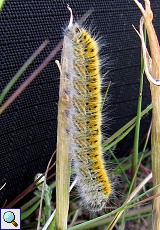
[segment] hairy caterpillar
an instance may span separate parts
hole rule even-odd
[[[97,42],[90,34],[87,30],[75,23],[73,23],[73,17],[71,8],[67,6],[71,13],[70,21],[64,38],[60,71],[65,83],[63,93],[67,99],[65,112],[67,121],[66,134],[68,138],[69,146],[69,151],[73,160],[74,171],[78,179],[77,184],[79,193],[82,199],[82,203],[85,208],[92,211],[97,211],[103,209],[112,191],[111,184],[106,170],[104,164],[101,142],[102,142],[101,123],[102,118],[101,111],[101,80],[100,69],[99,46]]]

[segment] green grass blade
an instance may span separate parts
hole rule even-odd
[[[0,0],[0,13],[2,10],[2,8],[5,2],[5,0]]]
[[[40,200],[38,201],[28,210],[22,213],[21,218],[23,221],[25,219],[33,213],[38,207],[40,203]]]
[[[123,133],[129,128],[133,125],[135,126],[136,118],[135,116],[134,118],[125,125],[115,133],[103,143],[104,148],[104,152],[105,151],[109,149],[107,145],[108,145],[115,140],[115,139],[120,137],[120,141],[122,139],[121,137],[122,133]],[[148,113],[152,108],[152,104],[151,103],[148,107],[141,112],[141,117]],[[116,140],[115,144],[118,143]],[[132,130],[131,128],[130,131]],[[115,145],[110,145],[113,146]]]
[[[68,230],[84,230],[96,227],[99,227],[106,224],[107,223],[106,218],[123,210],[125,210],[129,207],[132,207],[134,202],[138,200],[149,193],[155,189],[160,186],[160,185],[158,185],[148,190],[142,194],[133,199],[129,202],[126,204],[125,204],[109,213],[94,219],[81,224],[75,226],[67,229]]]
[[[132,166],[132,181],[134,177],[135,178],[134,181],[131,192],[132,191],[135,189],[136,185],[136,176],[138,161],[139,142],[140,125],[141,115],[142,100],[143,84],[144,69],[144,65],[143,54],[141,50],[141,73],[140,77],[139,94],[138,101],[137,112],[136,125],[134,139],[133,151]],[[146,38],[146,30],[145,32],[145,40]]]
[[[110,150],[110,152],[113,157],[117,163],[118,164],[117,168],[118,166],[120,170],[124,176],[129,186],[130,184],[130,182],[126,174],[124,169],[123,169],[122,165],[117,158],[114,153]]]
[[[114,146],[126,136],[129,135],[127,134],[131,132],[131,131],[135,126],[135,124],[134,124],[123,133],[119,136],[117,136],[119,137],[110,144],[105,147],[104,146],[104,151],[106,151],[110,149]],[[104,142],[104,145],[106,145],[106,142]]]
[[[0,105],[1,105],[4,99],[7,94],[11,89],[17,81],[29,66],[46,46],[48,43],[47,39],[46,41],[44,41],[41,45],[32,55],[24,64],[18,71],[15,75],[10,81],[7,85],[2,92],[0,96]]]

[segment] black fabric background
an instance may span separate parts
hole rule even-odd
[[[49,39],[50,43],[45,50],[36,60],[16,84],[8,96],[20,85],[47,55],[63,36],[63,30],[69,22],[69,13],[66,7],[67,2],[72,8],[76,19],[80,18],[89,8],[94,7],[94,11],[91,16],[87,19],[87,24],[96,30],[103,39],[106,45],[103,49],[103,55],[108,57],[107,63],[105,67],[105,71],[110,70],[105,79],[106,82],[110,81],[112,82],[109,93],[110,97],[106,110],[108,115],[104,119],[108,137],[120,128],[136,115],[137,100],[138,96],[140,68],[140,42],[138,36],[132,27],[132,23],[137,29],[139,24],[140,13],[132,0],[94,0],[62,1],[50,0],[46,1],[42,0],[36,1],[15,0],[13,1],[7,0],[1,14],[0,27],[0,49],[1,53],[0,70],[0,91],[4,88],[8,82],[17,71],[36,49],[45,39]],[[36,173],[45,171],[48,162],[53,152],[56,148],[57,103],[58,102],[59,72],[55,63],[55,59],[60,59],[60,53],[39,76],[11,106],[6,111],[1,117],[0,130],[0,186],[7,183],[0,195],[0,201],[1,205],[6,200],[10,201],[32,183]],[[133,143],[133,133],[119,143],[115,151],[119,157],[127,153]],[[154,14],[154,23],[157,34],[160,38],[160,4],[158,0],[152,0],[151,4]],[[149,84],[145,78],[144,85],[143,104],[144,109],[150,102]],[[150,120],[150,114],[142,120],[141,127],[141,136],[144,136],[149,126]]]

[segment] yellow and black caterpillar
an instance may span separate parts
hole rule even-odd
[[[69,144],[69,149],[73,162],[74,171],[78,179],[77,185],[79,194],[82,199],[83,206],[89,210],[96,211],[100,210],[105,206],[112,191],[111,184],[105,166],[102,149],[102,138],[101,125],[102,121],[101,106],[101,79],[100,66],[99,47],[98,43],[87,30],[75,23],[73,23],[73,17],[71,11],[71,19],[64,38],[62,57],[62,70],[65,76],[65,92],[68,96],[70,102],[67,107],[66,111],[67,127],[67,132]]]

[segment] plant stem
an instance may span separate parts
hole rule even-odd
[[[115,145],[122,139],[134,128],[136,120],[136,117],[135,117],[115,133],[110,137],[103,143],[103,150],[106,151]],[[141,117],[142,117],[149,112],[152,108],[152,104],[151,103],[148,107],[141,112]]]
[[[57,64],[60,70],[60,87],[59,92],[58,113],[58,119],[57,140],[57,144],[56,165],[56,230],[65,230],[67,227],[68,210],[69,206],[69,191],[70,179],[71,169],[69,153],[69,141],[67,137],[67,125],[66,112],[70,103],[70,100],[65,90],[66,84],[66,74],[65,74],[67,70],[65,69],[64,65],[68,67],[70,65],[65,65],[63,61],[67,60],[63,56],[66,48],[65,45],[67,42],[63,45],[62,58],[62,70],[60,64],[57,60]]]
[[[137,200],[138,200],[142,197],[155,189],[156,188],[152,188],[137,197],[135,197],[140,190],[141,189],[142,189],[145,184],[152,178],[152,174],[150,174],[138,185],[135,192],[131,194],[132,196],[133,197],[129,197],[123,205],[115,210],[114,210],[109,213],[96,218],[83,223],[72,227],[67,229],[70,230],[83,230],[90,229],[92,228],[99,227],[106,224],[107,223],[107,219],[108,217],[117,213],[121,215],[120,211],[121,212],[123,213],[123,211],[127,209],[130,204],[132,204]],[[107,229],[111,229],[113,228],[109,228]],[[156,187],[158,187],[157,185]]]
[[[141,73],[140,77],[139,94],[137,110],[136,125],[134,139],[133,153],[132,162],[132,180],[134,180],[133,183],[131,191],[133,191],[135,189],[136,185],[136,178],[138,162],[139,143],[139,139],[140,125],[141,115],[142,99],[143,83],[144,67],[144,63],[142,53],[141,54]]]
[[[7,85],[2,92],[0,96],[0,105],[1,105],[4,99],[7,94],[11,89],[20,77],[29,66],[30,65],[31,65],[34,60],[47,45],[48,43],[47,39],[46,41],[44,41],[41,45],[32,55],[23,65],[18,71],[15,75],[10,81]]]
[[[151,88],[152,100],[152,101],[154,108],[152,115],[152,133],[151,137],[152,143],[152,163],[153,181],[153,185],[155,185],[160,184],[160,87],[152,86]],[[158,230],[160,229],[160,197],[158,197],[154,199],[153,204],[153,229]],[[160,188],[158,188],[154,191],[154,195],[160,193]]]
[[[152,160],[153,183],[153,186],[160,184],[160,63],[160,48],[157,36],[152,23],[153,17],[153,13],[150,7],[150,2],[149,0],[145,0],[145,10],[143,7],[139,2],[138,0],[134,0],[137,5],[141,11],[143,15],[143,19],[140,22],[140,36],[142,44],[144,61],[146,75],[150,82],[150,85],[152,101],[153,108],[152,113],[152,127],[151,140]],[[160,230],[160,197],[156,197],[153,202],[153,211],[152,216],[153,214],[152,223],[152,229],[156,230]],[[147,31],[151,54],[151,58],[150,58],[144,42],[143,27],[143,20]],[[153,191],[155,196],[160,193],[160,189],[159,187]]]
[[[61,40],[57,45],[51,52],[43,61],[31,75],[27,78],[13,94],[9,97],[7,101],[5,101],[3,105],[0,108],[0,115],[4,112],[17,97],[20,96],[20,95],[34,79],[40,74],[45,67],[49,64],[56,54],[61,48],[62,46],[63,40]]]
[[[64,112],[65,104],[63,100],[62,95],[59,95],[58,116],[58,121],[57,140],[57,144],[56,165],[56,230],[63,230],[67,228],[68,209],[69,207],[69,195],[70,175],[70,161],[67,149],[68,149],[68,144],[65,131],[65,127],[66,127],[65,123]]]

